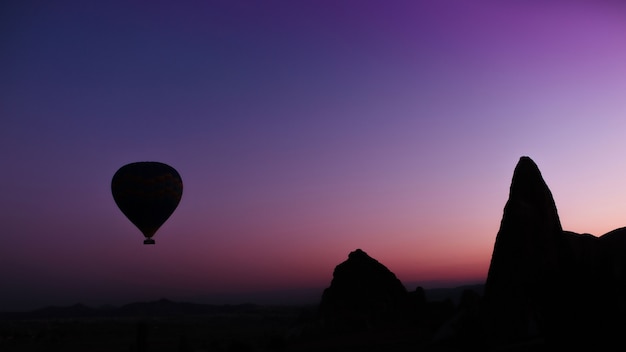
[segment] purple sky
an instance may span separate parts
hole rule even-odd
[[[553,193],[564,229],[601,235],[626,223],[626,6],[618,1],[529,1],[520,3],[497,1],[189,1],[14,1],[0,4],[0,155],[3,167],[0,189],[0,309],[25,309],[46,305],[122,303],[163,298],[186,299],[231,293],[254,300],[254,293],[290,289],[327,288],[334,268],[358,247],[383,263],[413,290],[415,286],[484,281],[514,168],[520,156],[528,155],[537,163]],[[178,209],[156,234],[154,246],[143,246],[143,235],[120,213],[110,193],[110,180],[119,166],[136,161],[160,161],[175,167],[184,179],[184,193]]]

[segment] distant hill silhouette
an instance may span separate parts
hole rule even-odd
[[[59,307],[53,306],[29,311],[15,312],[0,312],[0,319],[8,320],[19,319],[47,319],[70,318],[98,318],[109,317],[113,318],[130,317],[176,317],[209,315],[242,313],[260,310],[260,306],[253,304],[221,305],[202,304],[183,302],[176,302],[166,299],[160,299],[160,300],[148,302],[136,302],[116,307],[96,308],[78,304],[70,306]]]
[[[244,303],[234,304],[207,304],[182,301],[175,301],[164,298],[155,301],[139,302],[134,302],[118,306],[105,305],[97,307],[89,306],[80,303],[66,306],[48,306],[31,310],[15,311],[0,311],[0,320],[31,319],[97,318],[102,317],[122,318],[127,317],[174,317],[231,314],[261,311],[271,307],[277,307],[282,306],[274,303],[270,304]],[[456,287],[428,289],[424,290],[425,296],[432,300],[444,300],[448,299],[457,302],[465,289],[473,289],[477,292],[482,292],[483,284]],[[319,304],[319,303],[285,303],[286,306],[299,307],[313,307]],[[409,295],[415,293],[410,291]]]

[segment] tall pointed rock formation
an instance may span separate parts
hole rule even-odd
[[[552,195],[535,163],[529,157],[521,157],[515,169],[508,199],[495,243],[485,288],[484,299],[488,334],[494,344],[542,340],[552,349],[589,349],[607,351],[624,351],[626,345],[621,337],[626,326],[623,319],[626,310],[626,228],[617,229],[598,238],[590,234],[580,234],[569,231],[563,231]]]
[[[508,201],[505,206],[503,216],[495,243],[485,288],[485,299],[490,311],[493,331],[497,339],[508,341],[518,340],[543,331],[551,322],[557,300],[562,282],[563,231],[552,194],[545,182],[537,165],[529,157],[525,156],[520,158],[513,175]]]

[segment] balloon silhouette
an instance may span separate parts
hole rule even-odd
[[[158,162],[135,162],[123,166],[114,174],[111,184],[112,195],[117,205],[122,212],[145,236],[144,244],[154,244],[155,242],[152,238],[156,232],[172,214],[178,205],[182,196],[183,185],[179,173],[169,165]]]

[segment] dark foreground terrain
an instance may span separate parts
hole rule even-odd
[[[297,324],[311,308],[306,306],[292,307],[273,307],[249,305],[224,306],[211,312],[200,311],[196,314],[176,310],[180,304],[163,300],[155,303],[164,311],[155,310],[139,312],[135,315],[107,314],[88,316],[62,316],[71,314],[60,309],[56,317],[16,318],[0,320],[0,351],[169,351],[260,351],[285,350],[290,334],[298,335]]]
[[[148,314],[133,316],[84,316],[72,317],[62,309],[58,309],[58,315],[49,317],[27,317],[10,317],[0,320],[0,351],[6,352],[47,351],[81,352],[90,351],[142,351],[149,352],[172,351],[355,351],[369,350],[376,351],[407,351],[426,350],[426,345],[420,338],[420,332],[410,326],[394,329],[336,333],[326,333],[316,318],[317,306],[269,306],[242,305],[224,307],[211,313],[188,314],[167,313],[160,315]]]
[[[178,302],[163,299],[155,302],[134,303],[123,306],[97,309],[81,305],[65,307],[49,307],[33,311],[0,313],[0,352],[48,351],[79,352],[139,351],[143,352],[182,351],[402,351],[459,350],[447,348],[442,344],[435,346],[431,342],[436,333],[435,328],[411,323],[337,331],[327,329],[321,317],[318,304],[305,305],[275,306],[249,304],[233,305],[209,305]],[[460,289],[442,289],[429,291],[435,304],[446,302],[452,306],[459,300]],[[480,290],[482,286],[477,284],[476,289]]]

